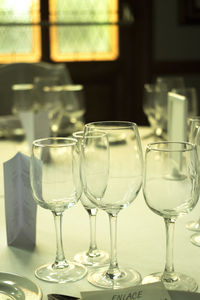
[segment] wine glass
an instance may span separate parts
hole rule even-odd
[[[56,117],[56,121],[55,123],[61,136],[70,135],[74,132],[83,130],[84,126],[84,115],[86,111],[85,103],[84,90],[84,86],[79,84],[67,84],[69,85],[64,85],[60,86],[61,90],[60,94],[62,107]]]
[[[82,151],[83,158],[82,174],[84,190],[88,198],[98,207],[108,213],[110,224],[110,236],[111,241],[110,262],[109,267],[104,267],[90,272],[88,276],[88,281],[96,286],[104,288],[120,288],[137,285],[141,282],[141,275],[130,267],[124,268],[119,267],[117,259],[117,244],[116,240],[117,234],[117,217],[119,212],[124,208],[130,205],[136,197],[141,187],[143,163],[142,158],[142,150],[137,125],[131,122],[109,121],[103,122],[94,122],[85,125],[84,135],[86,135],[96,130],[101,130],[107,134],[109,143],[109,164],[108,173],[99,172],[99,168],[106,168],[106,162],[102,160],[97,150],[100,146],[101,151],[106,150],[102,145],[92,149],[88,145],[88,139],[83,138]]]
[[[200,116],[190,116],[187,121],[188,125],[187,128],[188,126],[188,141],[192,143],[195,143],[196,137],[197,134],[199,130],[198,129],[200,125]]]
[[[145,84],[144,86],[143,105],[143,109],[153,130],[153,135],[160,137],[166,132],[167,126],[167,93],[162,91],[157,84]]]
[[[48,114],[49,126],[51,131],[51,135],[55,137],[58,136],[58,131],[59,129],[57,125],[57,120],[58,116],[62,110],[61,95],[61,85],[60,78],[57,76],[38,76],[34,78],[34,87],[33,91],[34,103],[33,109],[35,112],[40,111],[44,111]]]
[[[200,117],[198,116],[196,117],[190,118],[190,122],[191,126],[190,125],[191,131],[189,132],[191,132],[190,136],[193,143],[196,144],[197,148],[198,159],[200,163]],[[198,233],[193,234],[190,239],[191,242],[195,245],[200,247],[200,232],[199,234],[200,228],[200,216],[195,222],[194,220],[187,223],[186,226],[187,229],[198,232]]]
[[[58,76],[52,75],[54,76],[51,75],[47,76],[38,76],[34,77],[33,83],[34,87],[34,110],[37,111],[41,110],[45,110],[48,112],[52,110],[57,104],[59,102],[57,98],[58,97],[56,93],[57,91],[56,87],[57,88],[61,83],[60,84],[60,79]]]
[[[188,104],[188,116],[192,118],[197,115],[198,109],[198,104],[197,93],[196,88],[192,87],[185,87],[183,88],[176,88],[172,89],[172,92],[177,93],[177,94],[185,96],[187,100]]]
[[[90,240],[89,249],[86,251],[78,253],[74,256],[74,260],[87,266],[93,266],[95,267],[104,265],[109,263],[109,256],[107,252],[98,249],[96,241],[96,217],[98,212],[98,208],[91,202],[83,192],[81,197],[80,199],[83,206],[87,212],[89,216],[90,228]],[[85,140],[87,138],[89,138],[91,142],[92,137],[96,142],[97,144],[102,138],[102,140],[106,138],[105,134],[101,132],[96,132],[96,135],[93,135],[85,136]],[[81,149],[81,145],[84,133],[83,131],[73,132],[72,136],[78,140],[80,149]]]
[[[185,88],[185,84],[184,79],[182,76],[158,76],[156,79],[156,83],[159,87],[161,90],[165,90],[167,92],[172,91],[172,89],[181,89]]]
[[[50,282],[62,283],[70,281],[75,281],[81,279],[87,273],[87,269],[81,264],[70,262],[65,259],[62,240],[62,219],[63,213],[66,209],[74,206],[80,198],[82,191],[82,186],[80,178],[80,157],[78,149],[77,140],[72,138],[45,138],[43,139],[35,140],[32,147],[31,164],[30,170],[31,178],[31,184],[33,196],[38,205],[44,208],[52,211],[54,217],[56,234],[56,244],[57,246],[55,262],[37,268],[35,274],[40,279]]]
[[[162,281],[167,289],[194,291],[197,289],[197,285],[194,279],[184,274],[175,272],[173,262],[173,238],[175,222],[177,218],[190,212],[195,206],[198,200],[199,192],[199,184],[198,163],[196,147],[195,145],[185,142],[162,142],[158,143],[152,143],[147,146],[145,157],[145,167],[143,189],[144,196],[147,206],[155,213],[163,217],[166,228],[166,262],[164,272],[160,272],[149,275],[143,279],[143,283],[149,283],[162,280]]]
[[[199,158],[200,136],[200,116],[196,116],[188,118],[188,141],[192,143],[197,145],[197,150],[198,156]],[[190,221],[186,224],[186,228],[192,231],[200,231],[200,216],[199,219]],[[195,243],[197,242],[200,247],[200,238],[196,237],[196,235],[194,235],[191,237],[191,241]],[[200,162],[200,157],[199,160]]]

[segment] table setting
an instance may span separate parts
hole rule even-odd
[[[18,140],[0,139],[1,151],[1,193],[0,240],[1,258],[0,281],[0,299],[42,299],[46,300],[71,299],[170,299],[175,300],[200,299],[200,248],[192,242],[192,236],[198,230],[187,228],[190,221],[199,219],[199,131],[197,126],[193,126],[195,133],[189,133],[193,138],[179,141],[177,130],[172,142],[153,134],[150,126],[140,126],[130,121],[100,121],[85,124],[82,131],[74,131],[71,136],[61,137],[48,135],[41,137],[31,133],[32,147],[30,147],[30,139]],[[182,121],[187,123],[187,115],[183,114]],[[167,131],[174,130],[170,124]],[[184,136],[188,136],[188,126]]]

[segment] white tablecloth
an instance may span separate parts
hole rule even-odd
[[[35,282],[41,287],[43,294],[43,299],[46,300],[49,293],[56,293],[80,296],[80,291],[98,290],[98,289],[87,282],[87,277],[79,281],[73,283],[57,284],[48,283],[38,280],[34,275],[34,270],[40,265],[54,260],[55,256],[55,235],[53,217],[50,211],[38,207],[37,222],[37,241],[35,250],[31,252],[7,246],[6,238],[5,215],[4,211],[3,170],[2,166],[3,162],[9,159],[19,151],[28,154],[29,152],[28,145],[24,142],[19,143],[6,140],[7,141],[0,141],[1,178],[0,193],[1,197],[0,208],[0,272],[8,272],[27,277]],[[118,257],[119,265],[131,265],[144,276],[156,271],[163,271],[165,262],[165,229],[163,219],[152,212],[146,205],[141,190],[139,194],[131,205],[120,212],[118,219]],[[200,203],[198,203],[194,210],[188,215],[177,220],[175,231],[174,260],[175,270],[186,273],[194,278],[197,282],[199,287],[198,291],[200,292],[200,248],[191,244],[190,239],[192,232],[186,230],[185,225],[190,219],[197,219],[200,215]],[[89,243],[89,225],[87,213],[80,204],[68,210],[64,213],[63,224],[63,240],[66,258],[71,259],[78,252],[88,249]],[[99,211],[97,218],[97,239],[98,247],[108,251],[110,250],[109,227],[108,217],[105,212]],[[149,128],[140,128],[141,139],[149,134]],[[150,140],[152,139],[143,139],[143,148]]]

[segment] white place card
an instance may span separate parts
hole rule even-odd
[[[22,125],[25,131],[26,137],[30,147],[31,150],[32,146],[32,142],[37,139],[49,137],[50,135],[50,129],[49,125],[48,112],[44,111],[37,112],[37,113],[30,111],[19,112],[19,117],[22,123]]]
[[[162,282],[156,282],[156,283],[141,285],[133,287],[122,289],[112,289],[101,291],[81,292],[81,300],[113,300],[171,300],[171,298],[168,293]]]
[[[169,92],[168,95],[168,140],[171,141],[187,141],[187,123],[188,103],[186,97],[175,93]]]
[[[187,140],[187,122],[188,106],[188,102],[185,96],[180,95],[175,93],[169,92],[168,95],[168,141],[179,142],[186,142]],[[182,166],[181,153],[176,152],[172,153],[171,154],[171,158],[172,156],[174,162],[174,166],[173,173],[169,175],[169,178],[174,179],[180,179],[182,175],[181,176],[182,170]],[[175,145],[171,144],[171,149],[174,150]]]
[[[9,246],[13,246],[19,248],[30,250],[34,249],[36,238],[36,213],[37,207],[32,195],[30,183],[29,169],[30,165],[30,158],[22,153],[18,152],[13,158],[4,163],[4,180],[5,202],[6,232],[7,230],[7,242]]]

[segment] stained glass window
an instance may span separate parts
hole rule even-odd
[[[76,0],[50,0],[50,22],[55,25],[50,25],[50,35],[51,49],[50,47],[51,58],[56,61],[92,60],[112,60],[117,58],[118,54],[118,27],[117,23],[118,19],[118,11],[117,0],[82,0],[84,1]]]
[[[0,62],[6,63],[22,61],[31,62],[40,60],[41,56],[41,31],[39,25],[33,25],[40,22],[40,15],[39,8],[40,10],[39,0],[22,0],[18,1],[14,0],[1,0],[0,4]]]
[[[43,4],[42,0],[0,0],[0,63],[23,62],[36,62],[41,60],[43,48],[42,48],[42,25],[46,28],[45,32],[49,37],[49,43],[43,44],[43,47],[50,49],[44,52],[50,52],[50,60],[55,61],[70,61],[113,60],[118,57],[118,0],[48,0],[49,6],[45,6],[48,11],[45,15],[50,17],[44,20],[42,18],[40,4]]]

